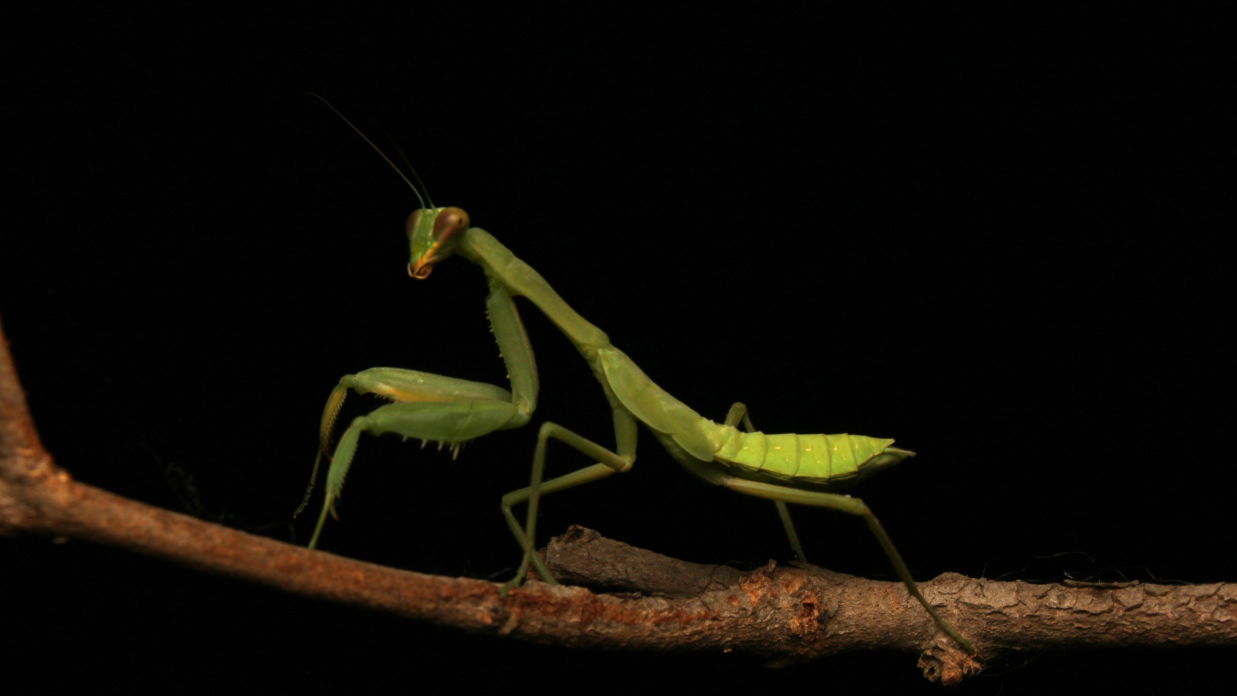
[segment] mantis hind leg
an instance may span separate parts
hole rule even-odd
[[[775,500],[775,505],[792,549],[799,561],[804,564],[808,563],[785,501],[779,500]]]
[[[730,408],[724,421],[724,425],[733,427],[737,427],[741,421],[747,433],[756,431],[749,416],[747,406],[742,402],[734,402]]]
[[[862,500],[853,496],[817,491],[812,491],[725,475],[721,484],[737,492],[774,500],[780,512],[785,511],[787,503],[829,508],[863,518],[893,566],[897,575],[909,592],[924,608],[939,628],[972,655],[976,652],[972,644],[938,614],[922,595],[897,549],[879,521]],[[788,533],[793,535],[793,527],[789,522],[789,517],[786,513],[783,517]],[[797,537],[792,535],[792,545],[797,546]]]
[[[784,501],[775,499],[774,501],[778,514],[788,538],[789,543],[799,561],[806,564],[807,560],[787,507]],[[730,408],[724,421],[725,426],[736,427],[742,422],[745,431],[754,433],[755,429],[751,420],[746,404],[742,402],[734,402]]]
[[[523,557],[515,577],[503,586],[502,593],[525,582],[530,564],[546,582],[556,585],[556,581],[535,552],[535,535],[540,496],[574,487],[629,470],[634,462],[637,429],[635,421],[627,412],[617,409],[613,412],[618,452],[612,451],[557,424],[548,422],[541,426],[534,455],[530,486],[507,493],[502,499],[502,511],[509,527],[523,551]],[[544,482],[545,455],[548,442],[551,438],[564,443],[599,462]],[[512,511],[512,506],[527,501],[527,516],[522,528]]]

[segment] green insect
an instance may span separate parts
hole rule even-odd
[[[470,226],[468,215],[462,209],[425,204],[406,222],[411,251],[408,274],[424,281],[439,264],[455,255],[479,265],[488,281],[487,314],[509,376],[510,390],[495,385],[400,368],[374,368],[343,377],[329,396],[321,421],[319,461],[315,463],[311,486],[323,455],[329,458],[325,498],[309,547],[316,547],[328,514],[333,513],[362,432],[378,435],[387,433],[445,444],[456,454],[460,444],[498,430],[517,428],[529,422],[536,407],[539,385],[532,349],[513,299],[523,297],[544,313],[576,347],[600,383],[613,415],[615,446],[609,449],[555,423],[542,423],[537,436],[530,486],[507,493],[501,500],[503,516],[524,554],[519,569],[503,590],[522,585],[532,565],[546,582],[556,582],[533,549],[540,497],[628,471],[634,462],[640,422],[686,470],[708,483],[773,501],[798,560],[807,562],[786,503],[829,508],[863,518],[911,595],[919,601],[938,626],[971,654],[976,650],[927,603],[882,525],[862,500],[835,491],[914,454],[892,446],[894,440],[847,434],[766,434],[755,430],[744,404],[735,402],[722,424],[706,419],[659,387],[598,328],[576,313],[540,275],[486,231]],[[377,395],[393,402],[353,420],[330,453],[330,440],[336,418],[348,392]],[[546,445],[551,438],[566,444],[597,463],[545,481]],[[528,504],[523,524],[513,514],[514,505]]]

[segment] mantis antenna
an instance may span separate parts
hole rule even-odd
[[[342,120],[380,156],[400,177],[410,188],[416,196],[422,208],[434,208],[429,195],[428,189],[410,163],[404,158],[405,163],[416,182],[416,185],[369,137],[326,99],[317,93],[307,91],[306,95],[320,101],[337,116]]]
[[[402,162],[415,179],[424,194],[425,198],[423,202],[428,202],[431,209],[435,207],[427,187],[407,157],[403,150],[387,130],[383,128],[383,132],[389,141],[391,141]]]

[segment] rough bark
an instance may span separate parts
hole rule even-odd
[[[0,331],[0,534],[34,533],[99,542],[296,592],[471,631],[559,645],[653,651],[743,651],[782,665],[854,650],[918,651],[925,677],[944,684],[956,683],[1002,652],[1056,646],[1237,645],[1237,585],[1067,585],[988,581],[949,573],[920,585],[925,596],[979,648],[979,656],[966,655],[937,630],[900,583],[872,581],[813,567],[767,566],[753,572],[688,563],[609,540],[590,530],[575,528],[551,542],[545,554],[551,569],[560,579],[593,588],[530,583],[503,596],[497,584],[481,580],[425,575],[353,560],[260,537],[133,501],[75,481],[43,448],[28,412],[5,339]]]

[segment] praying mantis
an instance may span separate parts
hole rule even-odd
[[[501,513],[524,555],[515,576],[503,586],[503,593],[524,583],[532,566],[546,583],[557,583],[534,548],[540,498],[632,469],[636,456],[638,426],[643,424],[674,459],[698,479],[733,491],[773,501],[795,555],[803,563],[807,561],[786,504],[824,507],[863,518],[904,585],[940,629],[972,655],[976,649],[926,601],[881,523],[861,499],[837,492],[867,476],[913,456],[913,452],[893,446],[894,440],[849,434],[766,434],[755,430],[744,403],[735,402],[722,423],[708,420],[658,386],[596,326],[581,317],[538,273],[485,230],[471,226],[468,214],[458,207],[435,207],[405,178],[422,203],[405,225],[410,245],[409,277],[425,281],[439,264],[455,256],[479,265],[490,288],[485,309],[508,373],[509,387],[394,367],[378,367],[343,376],[326,401],[319,429],[319,453],[301,511],[308,502],[321,460],[329,459],[325,496],[309,547],[317,547],[328,514],[335,514],[335,505],[355,456],[361,434],[393,434],[448,446],[455,456],[461,444],[496,431],[522,427],[530,421],[537,405],[539,384],[532,348],[514,300],[522,297],[547,316],[580,353],[600,385],[612,414],[615,444],[611,449],[553,422],[544,422],[538,431],[529,486],[507,493],[501,500]],[[331,435],[348,392],[375,395],[393,402],[352,420],[331,452]],[[569,446],[597,463],[547,480],[545,474],[546,448],[551,439]],[[363,133],[335,111],[398,172],[400,171]],[[519,503],[527,505],[523,524],[512,511]]]

